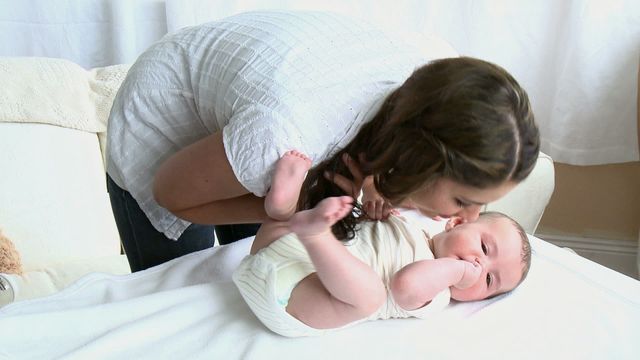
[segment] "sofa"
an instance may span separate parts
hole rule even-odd
[[[121,247],[106,188],[104,166],[104,150],[106,128],[109,110],[118,87],[126,74],[127,64],[87,70],[67,60],[44,58],[0,58],[0,170],[0,230],[14,245],[21,259],[22,271],[18,273],[0,273],[0,306],[12,302],[48,295],[58,291],[88,273],[99,272],[124,275],[130,271]],[[520,222],[528,233],[534,233],[554,189],[554,170],[552,158],[541,153],[533,173],[513,191],[497,202],[487,205],[487,209],[505,212]]]
[[[114,66],[87,71],[76,64],[64,60],[41,58],[5,58],[0,60],[0,164],[3,173],[0,182],[0,230],[14,245],[21,258],[22,274],[1,274],[0,304],[50,294],[66,286],[84,274],[95,271],[122,274],[129,272],[128,262],[122,252],[106,189],[104,161],[104,137],[109,110],[118,87],[126,74],[127,66]]]

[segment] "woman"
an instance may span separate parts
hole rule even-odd
[[[127,75],[113,105],[108,132],[108,186],[116,221],[133,272],[213,245],[213,225],[259,223],[266,217],[262,198],[267,192],[275,162],[287,151],[295,148],[308,155],[316,167],[308,174],[300,207],[312,208],[321,198],[346,191],[355,195],[363,186],[368,198],[398,206],[414,206],[430,216],[458,215],[470,220],[476,219],[481,204],[500,198],[530,172],[537,156],[538,134],[525,93],[504,70],[477,60],[467,59],[414,69],[425,61],[418,51],[390,38],[370,25],[326,12],[251,12],[186,29],[164,38],[140,56]],[[230,236],[219,231],[225,227],[215,226],[221,244],[254,234],[258,226],[232,226]],[[347,238],[356,223],[351,215],[334,227],[338,238]]]

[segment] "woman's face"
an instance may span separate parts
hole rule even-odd
[[[468,221],[475,221],[484,205],[497,200],[504,196],[515,187],[517,183],[509,181],[495,187],[484,189],[480,189],[472,186],[464,185],[447,178],[440,178],[433,183],[417,191],[412,194],[400,204],[400,207],[404,207],[418,210],[423,214],[432,218],[448,218],[452,216],[459,216]]]

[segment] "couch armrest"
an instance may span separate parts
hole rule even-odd
[[[485,210],[498,211],[502,212],[510,216],[520,223],[528,234],[534,234],[537,227],[553,192],[555,184],[554,175],[555,175],[553,161],[551,157],[541,152],[532,173],[521,183],[517,185],[515,189],[501,199],[493,203],[487,205]]]

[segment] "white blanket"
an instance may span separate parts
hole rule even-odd
[[[15,303],[0,309],[0,358],[5,359],[345,359],[507,358],[564,359],[640,359],[640,282],[615,272],[531,236],[534,253],[532,268],[527,280],[514,292],[490,300],[473,303],[457,303],[428,320],[408,319],[370,322],[322,337],[290,339],[273,334],[260,324],[245,304],[230,279],[231,272],[248,251],[251,239],[198,252],[142,272],[121,276],[114,276],[96,273],[86,276],[70,287],[50,297]]]

